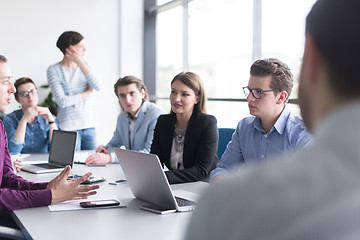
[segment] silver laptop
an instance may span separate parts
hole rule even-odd
[[[44,173],[59,172],[63,170],[67,165],[73,166],[73,162],[76,144],[77,132],[69,131],[54,130],[53,132],[51,144],[49,154],[48,163],[24,164],[22,170],[33,173]]]
[[[115,148],[115,152],[133,194],[138,199],[151,203],[150,205],[142,206],[143,209],[163,214],[166,213],[181,211],[190,211],[194,209],[195,202],[182,198],[176,197],[174,196],[157,155]]]

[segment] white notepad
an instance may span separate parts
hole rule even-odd
[[[111,196],[107,197],[102,197],[87,199],[76,200],[68,201],[51,205],[48,206],[49,210],[52,212],[68,211],[83,210],[89,210],[109,208],[121,208],[126,207],[126,205],[124,201],[122,201],[118,200],[115,196]],[[114,206],[100,207],[94,208],[85,208],[81,207],[79,203],[82,202],[92,200],[90,201],[99,200],[106,200],[108,199],[114,199],[119,201],[120,203],[120,205]]]

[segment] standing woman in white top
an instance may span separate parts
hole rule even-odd
[[[83,37],[80,33],[72,31],[66,31],[58,39],[56,45],[64,55],[63,59],[60,62],[50,66],[47,71],[48,82],[55,100],[58,106],[57,121],[61,130],[78,131],[78,136],[76,150],[88,150],[96,148],[96,136],[92,94],[93,90],[99,90],[99,84],[88,65],[84,60],[85,47]]]

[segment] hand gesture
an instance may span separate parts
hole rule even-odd
[[[39,115],[45,119],[46,119],[50,122],[54,122],[55,120],[49,109],[47,107],[43,107],[37,106],[36,108],[38,112]]]
[[[17,172],[21,171],[23,163],[23,161],[22,157],[18,158],[14,161],[14,166]]]
[[[25,122],[32,123],[33,120],[34,122],[34,119],[38,116],[38,112],[36,108],[37,107],[31,107],[27,108],[23,116],[23,118],[27,121]]]
[[[69,48],[66,49],[66,53],[65,54],[70,60],[71,61],[77,63],[78,65],[83,62],[83,51],[80,51],[77,47],[70,45]]]
[[[102,145],[100,145],[96,150],[96,152],[102,153],[109,154],[109,152],[106,146]]]
[[[48,183],[47,188],[51,190],[52,194],[52,204],[69,200],[87,199],[87,196],[94,195],[98,192],[92,190],[99,189],[99,185],[79,185],[82,181],[88,180],[92,173],[89,172],[81,177],[71,180],[66,180],[71,171],[70,166],[66,166],[64,170],[56,177]]]
[[[214,177],[211,181],[211,183],[214,183],[220,181],[226,177],[223,175],[218,175]]]
[[[87,91],[92,92],[93,90],[93,89],[88,83],[88,87]]]
[[[88,87],[87,90],[86,90],[80,94],[82,98],[83,99],[88,98],[86,97],[90,96],[93,91],[93,89],[88,83]]]

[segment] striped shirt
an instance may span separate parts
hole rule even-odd
[[[71,131],[95,127],[93,104],[93,94],[84,99],[81,98],[80,94],[88,89],[88,85],[95,90],[99,90],[100,88],[97,80],[91,72],[85,77],[80,68],[78,67],[73,70],[66,68],[59,63],[49,66],[47,73],[47,79],[54,98],[58,106],[57,120],[59,124],[59,129]]]

